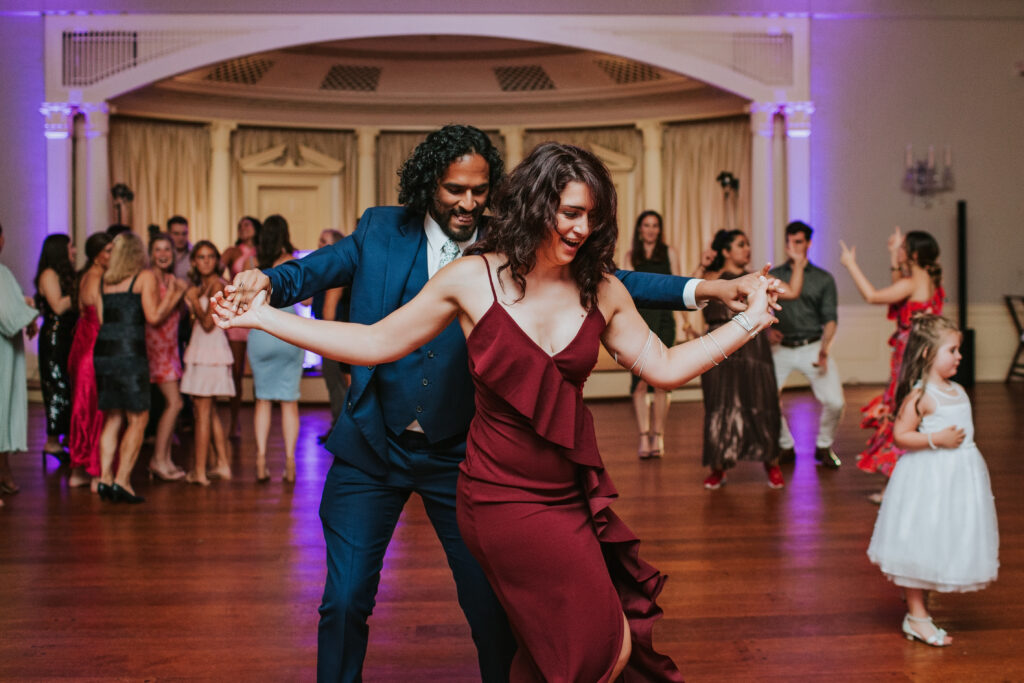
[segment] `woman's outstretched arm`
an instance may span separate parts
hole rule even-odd
[[[767,294],[771,281],[764,278],[749,299],[747,310],[738,321],[727,324],[704,336],[669,349],[649,330],[622,286],[612,279],[606,278],[599,295],[599,304],[608,323],[601,339],[618,362],[652,386],[664,389],[673,389],[722,362],[728,362],[726,357],[775,321],[771,308],[774,303],[774,296]]]
[[[856,262],[856,254],[855,247],[847,247],[844,242],[840,240],[841,255],[840,262],[847,268],[861,295],[867,303],[876,304],[886,304],[897,303],[909,297],[913,291],[913,284],[910,278],[901,277],[888,286],[882,289],[876,289],[862,272]]]
[[[469,263],[477,259],[460,259],[437,273],[412,300],[373,325],[307,319],[272,307],[268,304],[265,290],[261,290],[245,312],[240,315],[220,291],[211,299],[217,324],[222,328],[241,327],[260,329],[285,341],[328,358],[351,364],[367,366],[391,362],[403,357],[424,344],[442,331],[462,309],[461,300],[471,288],[480,286],[478,272],[483,270],[482,263]]]

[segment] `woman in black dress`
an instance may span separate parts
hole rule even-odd
[[[55,456],[63,463],[68,462],[68,455],[60,438],[69,435],[71,410],[71,383],[68,368],[68,360],[77,314],[76,280],[74,266],[74,248],[67,234],[51,234],[44,240],[34,282],[36,289],[36,305],[43,317],[38,345],[39,368],[46,419],[47,440],[42,453]]]
[[[650,209],[640,214],[636,222],[631,249],[627,254],[623,269],[654,273],[679,275],[678,261],[675,250],[664,241],[663,219],[660,214]],[[638,457],[644,459],[661,457],[664,448],[663,435],[668,409],[668,394],[666,390],[651,387],[636,375],[631,375],[631,392],[640,438],[638,448]],[[676,339],[676,331],[681,325],[682,317],[680,313],[667,310],[642,309],[638,310],[648,326],[667,348],[673,346]],[[653,394],[653,400],[649,402],[649,394]]]
[[[702,484],[709,490],[719,489],[725,482],[725,471],[740,461],[762,462],[771,488],[783,488],[784,479],[778,463],[779,451],[780,407],[770,344],[767,334],[752,340],[729,356],[728,362],[713,368],[702,376],[701,383],[705,411],[703,455],[702,464],[712,471]],[[751,260],[751,246],[742,230],[720,230],[715,236],[710,251],[705,253],[697,275],[712,279],[730,279],[743,276]],[[734,314],[724,305],[712,300],[702,311],[710,332],[726,324]],[[806,260],[790,253],[793,263],[793,276],[787,288],[779,295],[779,299],[795,299],[801,291]]]
[[[132,232],[123,232],[114,239],[109,265],[102,278],[99,317],[101,323],[94,349],[94,360],[99,408],[105,416],[100,442],[101,474],[97,492],[102,499],[117,502],[140,503],[145,499],[135,494],[130,479],[142,443],[150,405],[149,367],[145,339],[145,323],[158,324],[180,301],[185,289],[181,281],[173,279],[161,301],[157,278],[147,266],[146,250],[142,240]],[[116,476],[114,472],[115,456],[120,456]],[[122,424],[126,421],[128,426],[120,438]]]

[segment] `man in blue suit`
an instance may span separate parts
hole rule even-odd
[[[418,493],[445,551],[477,650],[482,679],[487,682],[507,681],[515,643],[503,611],[479,567],[463,543],[456,524],[455,495],[459,464],[465,455],[465,440],[474,411],[474,391],[468,368],[464,336],[457,321],[424,346],[397,362],[375,367],[352,367],[352,379],[343,410],[325,445],[335,458],[326,480],[320,510],[326,543],[328,571],[320,612],[318,644],[318,681],[359,681],[368,640],[368,618],[374,606],[383,559],[405,502],[413,492]],[[414,151],[400,171],[400,206],[367,209],[353,234],[308,256],[263,272],[256,270],[240,273],[227,291],[229,300],[244,307],[258,291],[269,289],[273,306],[285,306],[332,287],[351,286],[350,321],[372,325],[414,297],[436,271],[458,256],[487,229],[483,214],[491,191],[504,175],[502,159],[485,134],[470,126],[450,125],[430,134]],[[642,308],[684,308],[684,298],[692,309],[698,298],[722,298],[739,310],[757,275],[730,281],[707,281],[620,271],[619,276]]]

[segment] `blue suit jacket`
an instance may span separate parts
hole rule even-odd
[[[317,292],[339,286],[351,287],[350,322],[371,324],[381,320],[401,305],[414,263],[426,245],[422,215],[413,215],[401,207],[379,207],[367,210],[352,235],[303,257],[265,271],[272,283],[271,303],[278,307],[304,300]],[[467,433],[473,410],[473,390],[466,357],[465,342],[456,320],[449,329],[399,362],[404,364],[408,385],[402,395],[412,397],[423,391],[428,401],[408,407],[432,442]],[[338,457],[369,474],[382,477],[387,473],[388,453],[385,414],[376,380],[379,368],[352,366],[352,378],[344,409],[328,439],[327,448]],[[682,290],[688,278],[623,271],[616,272],[640,308],[683,309]]]

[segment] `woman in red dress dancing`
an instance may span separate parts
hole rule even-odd
[[[670,658],[653,650],[652,627],[662,610],[654,603],[666,577],[638,557],[638,539],[609,507],[616,494],[597,449],[592,417],[582,401],[582,386],[596,362],[601,342],[647,384],[670,389],[709,369],[774,321],[766,279],[750,299],[748,311],[704,338],[667,349],[647,327],[624,286],[614,276],[613,251],[617,237],[615,192],[608,172],[591,153],[575,147],[546,142],[534,150],[496,191],[493,220],[486,238],[436,274],[413,300],[373,326],[302,319],[264,305],[266,293],[261,291],[244,314],[236,315],[231,304],[217,297],[221,326],[255,327],[339,361],[367,366],[392,361],[425,344],[457,317],[466,335],[470,368],[476,387],[476,414],[471,426],[457,491],[457,513],[461,535],[483,569],[507,613],[519,645],[511,670],[512,681],[612,681],[623,675],[625,680],[680,681],[682,676]]]
[[[880,472],[888,477],[903,451],[894,445],[892,429],[897,407],[895,396],[903,357],[914,314],[925,312],[941,316],[945,295],[941,282],[941,268],[938,263],[939,249],[937,242],[929,233],[922,231],[910,231],[904,237],[897,226],[887,242],[890,260],[891,284],[881,289],[875,289],[856,263],[855,248],[849,248],[841,241],[841,262],[848,270],[862,296],[867,303],[888,305],[888,319],[896,321],[896,329],[889,341],[892,351],[890,361],[890,381],[883,394],[877,396],[863,408],[862,427],[874,430],[865,450],[858,455],[858,467],[867,472]],[[872,502],[881,503],[881,492],[868,496]]]

